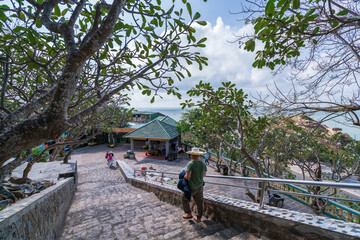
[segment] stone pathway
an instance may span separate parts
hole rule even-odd
[[[120,173],[116,170],[112,170],[107,167],[104,156],[107,149],[105,145],[101,146],[88,147],[78,150],[71,158],[78,160],[78,185],[71,206],[69,210],[61,239],[87,239],[117,239],[121,240],[126,239],[218,239],[266,239],[265,237],[257,238],[247,233],[241,233],[240,229],[227,228],[220,224],[210,220],[205,220],[201,223],[196,223],[192,220],[188,221],[182,219],[183,211],[179,208],[160,201],[153,193],[146,192],[131,185],[125,182]]]

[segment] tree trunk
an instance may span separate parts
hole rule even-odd
[[[64,165],[66,163],[68,163],[68,159],[69,159],[71,154],[72,154],[74,148],[71,146],[70,148],[69,146],[69,151],[65,156],[63,160]]]
[[[28,178],[28,175],[31,170],[33,165],[37,162],[39,161],[35,161],[38,159],[34,160],[36,159],[33,160],[29,162],[28,163],[26,167],[23,172],[22,178]],[[39,159],[41,159],[40,157]]]
[[[30,148],[26,153],[24,157],[20,156],[23,154],[18,154],[18,155],[15,160],[11,162],[0,168],[0,181],[2,181],[4,180],[6,176],[11,174],[13,170],[21,165],[26,161],[30,159],[31,154],[32,156],[32,151]]]
[[[57,154],[60,148],[58,147],[56,148],[55,148],[50,157],[49,161],[55,161]]]

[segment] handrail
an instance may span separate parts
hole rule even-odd
[[[324,214],[333,218],[340,219],[346,219],[346,221],[352,221],[356,223],[360,223],[360,212],[357,211],[349,207],[330,200],[328,200],[329,206],[324,209],[323,212]],[[305,198],[301,197],[293,196],[286,193],[282,193],[285,195],[305,205],[310,206],[312,201],[309,197]],[[287,192],[291,190],[298,191],[309,194],[309,192],[295,185],[289,183],[285,183],[282,188]],[[255,171],[252,167],[246,166],[247,171],[247,175],[250,176],[252,171],[252,175],[255,175]],[[217,159],[217,155],[211,152],[208,152],[212,157]],[[229,163],[232,161],[224,156],[223,160]],[[233,163],[237,166],[240,165],[236,162]],[[276,189],[278,186],[272,186]],[[338,198],[339,201],[344,199]],[[269,176],[271,179],[275,177]],[[240,172],[236,170],[237,173],[241,173]],[[204,151],[206,150],[199,148]],[[268,174],[263,174],[266,175]],[[281,185],[280,188],[281,190]]]
[[[258,188],[252,188],[250,189],[259,190],[261,195],[260,202],[260,208],[264,208],[265,202],[265,198],[266,192],[277,192],[282,193],[289,196],[295,195],[296,196],[300,196],[300,198],[307,198],[308,202],[310,198],[321,199],[325,199],[328,203],[332,199],[345,201],[360,202],[360,200],[348,199],[324,195],[315,195],[310,193],[306,193],[299,191],[303,193],[288,191],[290,190],[285,191],[274,189],[270,186],[267,185],[273,183],[288,184],[289,186],[293,186],[290,184],[295,184],[317,186],[339,188],[343,188],[360,189],[360,184],[344,183],[338,183],[313,181],[295,180],[268,178],[244,177],[232,176],[210,175],[206,175],[205,178],[212,178],[229,179],[243,181],[247,181],[262,182],[261,186]],[[338,211],[343,216],[346,210],[344,220],[357,223],[359,223],[360,219],[360,213],[352,209],[347,208],[339,204],[332,202],[332,207],[325,206],[328,208],[328,212],[324,212],[324,214],[334,217]],[[165,183],[164,182],[164,174],[173,175],[177,175],[180,173],[174,172],[163,171],[149,170],[134,170],[134,177],[136,177],[136,172],[144,172],[145,182],[150,173],[157,173],[161,174],[161,184]],[[228,186],[242,188],[249,188],[244,186],[237,185],[225,184]],[[210,182],[206,181],[209,183],[219,185],[225,185],[221,183]],[[330,208],[335,206],[339,208]],[[291,198],[297,199],[295,196]],[[292,190],[300,191],[296,189]],[[331,215],[329,211],[333,213]],[[340,207],[335,205],[340,205]]]
[[[319,186],[343,188],[353,188],[360,189],[360,184],[347,183],[331,182],[308,181],[304,180],[279,179],[273,178],[266,178],[244,177],[234,176],[212,175],[208,175],[208,174],[204,177],[219,178],[235,179],[242,180],[246,180],[253,181],[262,182],[265,180],[268,182],[273,182],[299,184],[308,185]],[[161,171],[151,170],[133,170],[136,171],[141,171],[149,173],[161,173],[168,174],[177,175],[180,173],[174,172]]]

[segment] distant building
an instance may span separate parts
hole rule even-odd
[[[159,112],[140,111],[134,111],[133,114],[133,122],[137,124],[140,123],[148,122],[155,119],[160,116],[165,116],[165,115]]]
[[[152,146],[151,141],[159,142],[161,146],[165,148],[165,156],[168,157],[170,150],[170,145],[176,144],[180,142],[180,132],[177,131],[176,126],[177,124],[175,120],[170,117],[162,115],[164,116],[159,116],[155,118],[155,119],[145,123],[141,123],[136,125],[131,126],[132,131],[127,133],[122,137],[130,139],[131,147],[131,151],[134,151],[134,140],[146,141],[148,146]]]

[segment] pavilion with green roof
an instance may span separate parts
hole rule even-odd
[[[167,116],[159,116],[153,120],[152,120],[145,124],[140,124],[131,127],[136,129],[128,133],[123,136],[125,138],[129,138],[131,145],[131,151],[134,152],[134,140],[143,140],[148,141],[148,146],[151,146],[151,141],[165,141],[165,146],[166,158],[169,154],[170,148],[170,141],[176,139],[180,136],[180,132],[177,131],[176,126],[176,121],[171,118]]]

